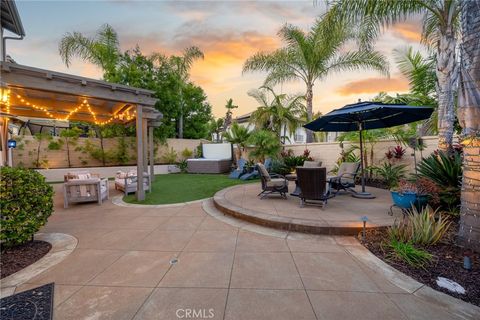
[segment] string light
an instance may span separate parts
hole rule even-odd
[[[6,89],[2,88],[1,91],[1,96],[0,105],[5,108],[6,113],[9,114],[10,112],[10,89]]]
[[[128,109],[121,113],[113,115],[104,121],[100,121],[97,119],[97,115],[92,109],[86,98],[81,103],[68,113],[68,115],[63,118],[56,117],[44,106],[40,106],[33,103],[29,101],[25,98],[18,94],[16,94],[16,98],[22,103],[33,108],[35,110],[41,111],[45,113],[49,118],[60,121],[67,121],[75,114],[79,112],[83,109],[85,109],[89,112],[93,119],[93,122],[97,125],[105,125],[110,123],[115,120],[128,121],[134,119],[136,112],[131,113]],[[10,110],[10,91],[9,89],[2,93],[2,106],[5,104],[6,108],[8,114]]]

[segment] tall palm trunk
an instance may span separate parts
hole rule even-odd
[[[311,122],[313,115],[313,84],[309,83],[307,83],[307,89],[305,98],[306,102],[307,118],[307,122]],[[306,132],[306,143],[310,143],[314,142],[314,136],[312,131],[305,128]]]
[[[458,102],[458,118],[463,129],[462,134],[462,144],[464,148],[463,170],[461,200],[461,215],[458,239],[460,244],[480,252],[480,200],[478,196],[480,192],[480,54],[480,4],[479,0],[472,1],[466,0],[462,2],[462,29],[463,33],[462,56],[462,61],[460,75],[460,84]]]
[[[456,43],[455,34],[452,26],[449,26],[447,31],[441,35],[438,44],[436,58],[437,91],[438,95],[438,133],[439,137],[438,148],[441,150],[447,151],[452,149],[455,117],[454,100],[454,89],[456,82],[457,73],[455,49],[456,49]]]

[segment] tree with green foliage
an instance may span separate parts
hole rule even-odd
[[[76,127],[71,128],[65,129],[60,132],[60,136],[62,140],[64,145],[66,146],[68,167],[70,168],[71,167],[71,163],[70,150],[71,146],[75,145],[79,137],[82,132],[82,130]]]
[[[220,142],[221,140],[221,135],[223,131],[224,121],[224,119],[223,118],[219,118],[215,119],[212,118],[209,123],[209,128],[210,136],[213,140],[213,134],[215,134],[216,138],[216,142]]]
[[[443,150],[452,150],[455,118],[454,101],[457,80],[457,66],[456,49],[460,28],[460,0],[405,0],[401,1],[383,0],[334,0],[331,5],[324,19],[332,24],[347,23],[359,29],[359,39],[366,48],[380,33],[382,28],[418,15],[423,15],[423,28],[422,41],[435,50],[435,69],[437,80],[438,114],[439,148]]]
[[[237,146],[237,159],[240,159],[242,156],[242,152],[244,152],[248,144],[249,139],[251,134],[247,128],[240,125],[236,122],[233,122],[229,129],[225,132],[224,137],[227,141]]]
[[[229,128],[232,122],[233,109],[239,108],[238,107],[238,106],[233,104],[233,100],[231,97],[227,102],[225,106],[226,110],[227,108],[226,114],[224,120],[224,133]]]
[[[78,32],[69,32],[64,35],[59,44],[59,53],[64,63],[68,68],[71,64],[72,58],[76,57],[94,64],[102,69],[104,73],[104,78],[107,79],[114,74],[121,54],[118,35],[114,29],[109,24],[103,24],[97,31],[94,37],[88,37]]]
[[[306,88],[305,100],[306,98],[307,121],[311,121],[313,113],[313,87],[316,82],[335,72],[365,69],[373,69],[379,71],[383,74],[388,74],[388,64],[385,58],[379,53],[369,49],[361,48],[352,51],[346,50],[346,45],[356,38],[355,30],[346,24],[336,23],[325,23],[322,19],[318,19],[314,25],[307,33],[295,26],[286,24],[279,32],[279,36],[286,45],[270,53],[259,52],[246,60],[242,72],[259,71],[264,71],[268,73],[264,84],[271,86],[289,81],[300,80],[305,84]],[[313,142],[313,133],[307,129],[307,142]]]
[[[284,144],[288,138],[287,132],[294,133],[299,126],[303,123],[302,118],[305,118],[306,112],[303,102],[305,99],[303,95],[298,95],[276,94],[272,88],[267,86],[263,86],[259,89],[248,91],[248,95],[255,99],[259,105],[255,111],[251,115],[250,122],[254,124],[257,129],[269,129],[275,132],[280,142]],[[270,95],[273,98],[270,100]]]
[[[249,153],[249,157],[257,160],[263,163],[267,157],[276,158],[281,150],[281,146],[277,136],[274,132],[266,130],[258,130],[253,132],[248,140],[248,144],[254,146],[254,149]]]
[[[48,141],[52,139],[52,137],[51,135],[47,133],[43,133],[39,132],[39,133],[34,134],[34,139],[38,141],[37,150],[36,159],[34,163],[34,166],[38,168],[42,167],[42,164],[40,160],[40,155],[42,146],[42,142],[46,140]]]

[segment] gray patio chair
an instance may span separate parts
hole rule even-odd
[[[327,184],[326,168],[316,167],[296,167],[297,181],[297,185],[300,189],[299,195],[298,195],[301,201],[301,208],[306,204],[316,204],[320,203],[324,207],[325,207],[329,198],[329,192]]]
[[[104,200],[109,199],[108,181],[107,177],[102,179],[92,177],[94,178],[82,179],[74,179],[70,178],[67,182],[64,183],[64,207],[67,209],[70,203],[97,202],[101,205]]]
[[[356,162],[343,162],[339,168],[336,176],[329,177],[330,186],[332,190],[336,190],[333,192],[336,194],[341,190],[350,191],[355,193],[357,192],[353,189],[355,186],[355,180],[358,173],[360,167],[360,163]]]
[[[303,167],[306,168],[318,168],[322,166],[322,161],[304,161]]]
[[[262,199],[271,194],[278,193],[282,198],[286,199],[286,193],[288,193],[288,182],[285,177],[277,174],[269,174],[269,173],[263,164],[259,163],[257,165],[261,180],[262,191],[258,195]]]

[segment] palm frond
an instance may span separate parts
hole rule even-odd
[[[388,63],[386,59],[383,55],[378,52],[374,51],[355,51],[341,54],[332,59],[328,66],[328,70],[336,72],[345,71],[352,71],[364,69],[373,69],[381,73],[386,76],[390,75],[389,74],[389,70]]]

